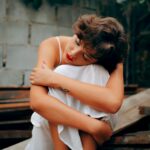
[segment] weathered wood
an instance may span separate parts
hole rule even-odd
[[[18,138],[27,138],[31,137],[31,131],[29,130],[11,130],[13,131],[7,130],[3,130],[5,131],[0,131],[0,139],[9,139],[13,138],[11,139]]]
[[[28,143],[29,143],[29,139],[27,140],[25,140],[12,146],[6,148],[3,150],[24,150]]]
[[[30,121],[30,119],[23,119],[21,120],[16,120],[6,121],[2,121],[1,120],[0,125],[7,125],[12,124],[10,125],[15,124],[29,123]]]
[[[118,144],[120,145],[133,144],[131,145],[142,144],[150,144],[150,131],[142,131],[140,132],[132,133],[119,136],[114,137],[113,136],[109,142],[109,144],[118,145]]]
[[[138,87],[138,85],[136,84],[128,84],[130,85],[126,85],[124,86],[125,92],[128,96],[128,94],[132,94],[135,93],[133,94],[137,93]]]
[[[0,87],[0,100],[3,99],[1,100],[8,99],[13,99],[28,98],[29,96],[29,92],[30,88],[28,87]]]
[[[10,99],[4,100],[0,100],[0,104],[14,103],[27,102],[29,102],[29,98],[23,98],[21,99]]]
[[[18,108],[22,108],[26,107],[29,108],[30,107],[29,102],[22,102],[24,103],[19,103],[5,104],[0,104],[0,109],[5,109]]]
[[[135,95],[129,97],[125,99],[121,108],[118,113],[119,116],[118,121],[118,122],[115,129],[114,128],[114,133],[115,133],[131,125],[139,120],[144,117],[146,116],[139,113],[139,106],[145,105],[146,107],[149,103],[150,105],[150,89],[149,89]],[[148,131],[147,133],[141,132],[143,133],[138,132],[138,133],[131,134],[127,134],[123,136],[117,136],[112,137],[112,139],[108,142],[113,142],[109,144],[118,146],[119,145],[123,145],[138,144],[149,144],[150,140],[150,136]],[[15,150],[18,145],[20,146],[18,147],[23,147],[23,144],[21,143],[10,147],[10,149],[13,147],[14,147]],[[127,148],[125,149],[127,150]]]
[[[148,89],[139,93],[129,97],[125,99],[124,100],[124,101],[122,106],[116,115],[118,116],[117,121],[118,119],[116,126],[114,130],[114,134],[115,133],[136,122],[145,116],[146,115],[141,115],[139,112],[139,106],[146,105],[144,106],[150,105],[150,89]]]
[[[139,109],[139,113],[142,115],[150,115],[150,106],[140,106]]]
[[[12,141],[14,143],[21,140],[26,139],[31,137],[31,131],[32,125],[30,121],[30,118],[32,111],[30,108],[29,103],[29,95],[30,87],[0,87],[0,142],[0,146],[2,149],[4,145],[6,146],[8,141],[8,145],[10,145]]]

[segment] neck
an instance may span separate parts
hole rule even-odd
[[[64,54],[67,44],[71,37],[69,36],[62,36],[60,37],[60,41],[62,52],[62,64],[66,64],[64,60],[63,54]]]

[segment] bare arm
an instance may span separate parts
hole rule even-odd
[[[114,113],[120,108],[122,101],[124,93],[123,76],[123,64],[118,64],[117,68],[111,75],[106,87],[101,87],[94,85],[83,83],[63,76],[56,74],[55,77],[56,77],[53,84],[66,90],[69,91],[69,94],[78,99],[82,101],[82,102],[91,106],[98,110],[107,112]],[[43,60],[47,62],[48,68],[53,68],[56,66],[58,59],[57,61],[56,53],[55,53],[49,49],[52,47],[46,42],[42,43],[42,44],[39,49],[39,54],[37,67],[41,69],[42,62]],[[41,97],[37,96],[37,93],[47,95],[47,89],[41,86],[37,86],[33,85],[31,87],[31,105],[34,109],[38,108],[37,104],[41,102]],[[44,75],[40,75],[39,78],[40,78]],[[50,78],[49,74],[48,73],[48,78]],[[51,40],[53,41],[48,42],[49,43],[55,41]],[[52,85],[51,83],[50,86]]]
[[[121,106],[124,95],[124,91],[123,74],[123,64],[119,64],[118,63],[117,68],[111,75],[106,87],[102,87],[95,85],[85,83],[75,80],[62,76],[57,74],[56,77],[55,84],[63,89],[64,89],[70,93],[67,93],[78,99],[84,103],[89,105],[98,110],[106,112],[113,113],[117,112],[120,107]]]
[[[51,70],[45,65],[47,69],[42,69],[36,68],[33,73],[34,79],[34,84],[44,85],[56,88],[60,88],[67,92],[74,97],[84,103],[89,105],[97,110],[111,113],[115,113],[120,107],[121,106],[124,94],[123,75],[123,64],[118,64],[117,68],[111,75],[106,87],[102,87],[95,85],[90,84],[71,79],[56,73]]]
[[[52,69],[54,68],[57,63],[57,62],[56,54],[57,56],[56,49],[54,53],[53,46],[52,47],[51,43],[55,43],[55,39],[51,38],[53,39],[48,39],[42,42],[39,47],[38,52],[38,57],[37,66],[35,67],[40,68],[42,67],[43,60],[46,61],[48,67]],[[47,95],[47,93],[48,91],[46,87],[42,86],[35,85],[31,85],[30,96],[30,104],[31,108],[35,110],[36,111],[39,107],[39,105],[41,101],[42,96]]]

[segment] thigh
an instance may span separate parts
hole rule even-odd
[[[81,131],[80,134],[83,148],[83,150],[96,150],[97,146],[97,145],[93,137],[89,134]]]
[[[69,147],[68,149],[67,145],[64,144],[59,138],[58,132],[57,129],[57,125],[53,124],[49,124],[50,131],[52,138],[54,146],[54,150],[69,150]]]

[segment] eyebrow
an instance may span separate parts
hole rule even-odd
[[[84,55],[85,54],[91,59],[96,59],[94,56],[94,54],[90,54],[84,51]]]

